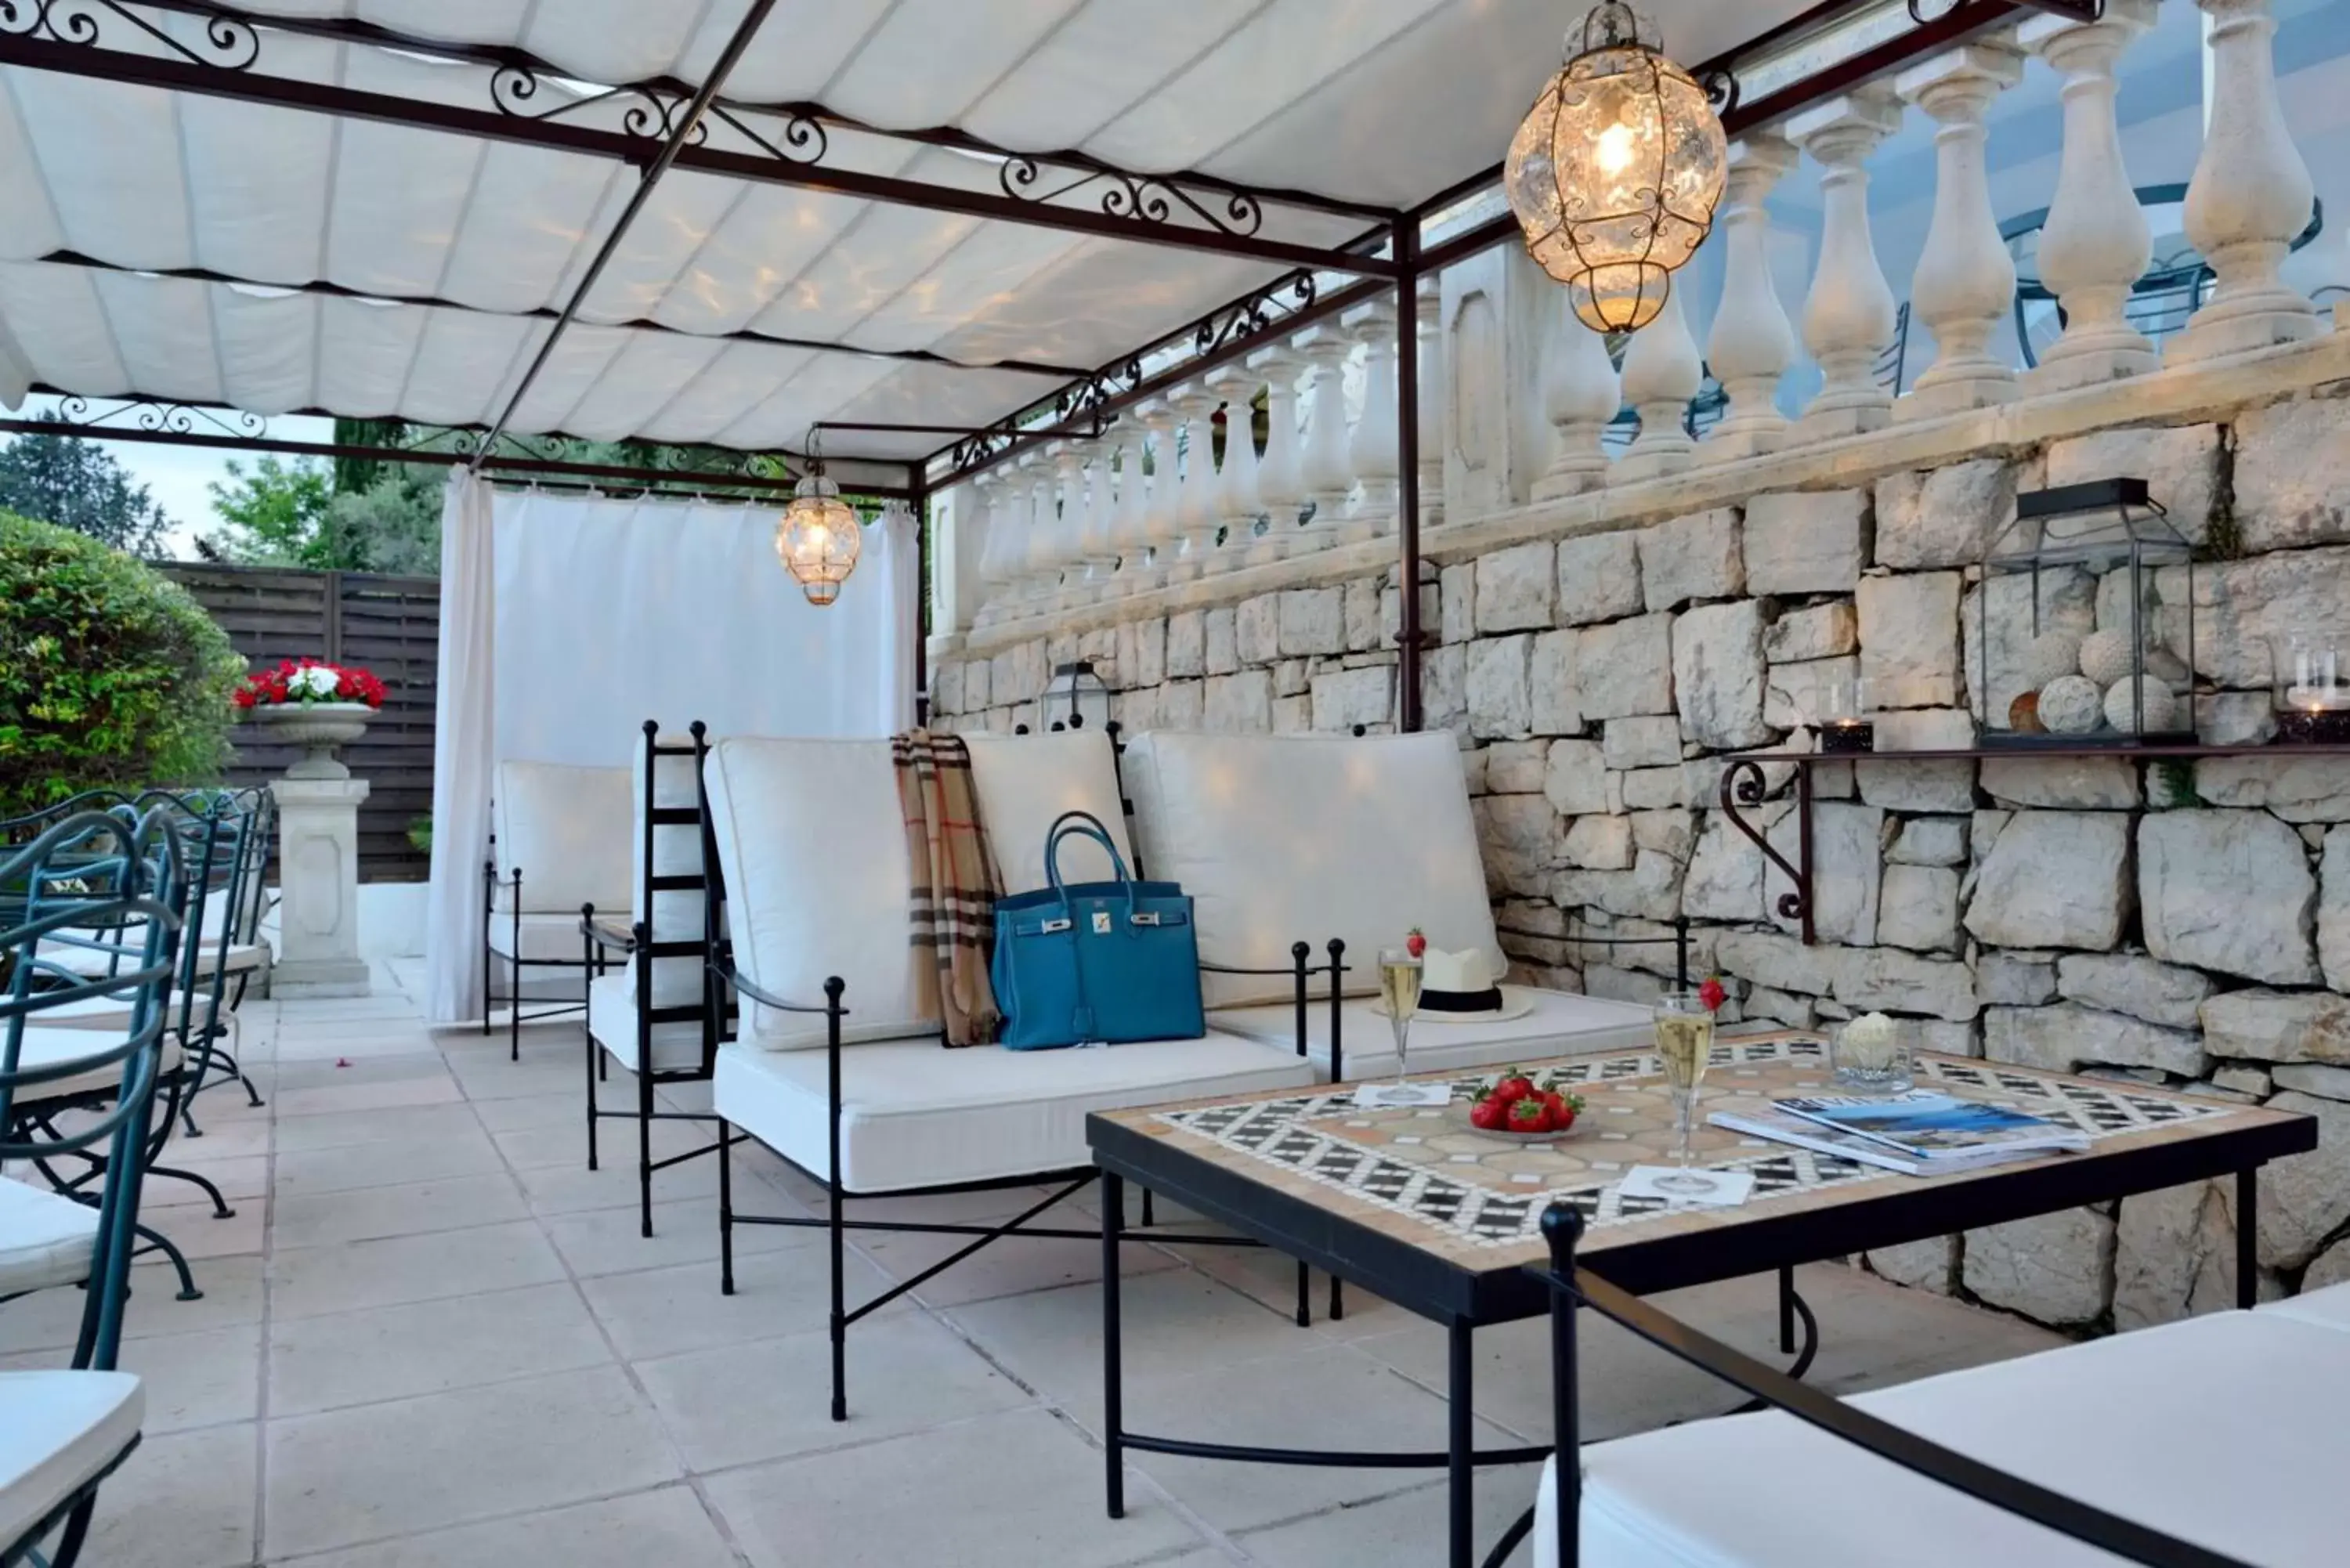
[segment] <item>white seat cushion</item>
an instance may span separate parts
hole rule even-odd
[[[1127,829],[1113,745],[1106,731],[1080,731],[1026,735],[965,734],[980,809],[1005,894],[1044,889],[1048,884],[1045,858],[1046,837],[1054,820],[1071,809],[1089,812],[1103,824],[1131,868],[1133,857]],[[1062,875],[1068,883],[1109,879],[1113,871],[1107,856],[1088,840],[1076,839],[1064,846]]]
[[[1408,1037],[1407,1066],[1414,1072],[1482,1068],[1549,1057],[1638,1047],[1654,1040],[1648,1008],[1565,992],[1511,987],[1512,995],[1531,999],[1534,1011],[1519,1018],[1439,1023],[1423,1017],[1413,1023]],[[1342,1002],[1343,1075],[1349,1082],[1391,1075],[1396,1068],[1392,1025],[1369,999],[1354,999]],[[1279,1044],[1295,1046],[1295,1001],[1215,1011],[1207,1018],[1211,1027]],[[1329,1008],[1326,981],[1317,979],[1308,1010],[1308,1049],[1322,1079],[1329,1078]]]
[[[38,948],[37,961],[70,974],[96,978],[133,971],[140,966],[138,951],[119,954],[99,949],[50,943]],[[224,958],[215,949],[208,949],[198,961],[197,977],[202,981],[213,973],[216,962],[226,973],[239,973],[267,965],[272,952],[266,941],[229,944]]]
[[[1153,732],[1136,739],[1125,755],[1125,779],[1136,805],[1136,834],[1151,877],[1177,882],[1193,898],[1202,962],[1284,971],[1270,977],[1203,976],[1207,1004],[1217,1009],[1287,1000],[1292,944],[1304,940],[1321,961],[1330,938],[1346,941],[1349,993],[1375,992],[1377,950],[1399,944],[1415,925],[1440,949],[1482,949],[1498,974],[1507,966],[1496,935],[1457,742],[1445,732],[1357,738]]]
[[[0,1373],[0,1551],[14,1546],[52,1512],[113,1465],[137,1438],[143,1417],[143,1396],[139,1377],[129,1373],[48,1370]]]
[[[18,1062],[22,1070],[64,1064],[101,1052],[119,1043],[101,1031],[69,1027],[53,1028],[27,1027],[23,1033]],[[63,1078],[19,1086],[16,1098],[18,1105],[33,1104],[120,1086],[123,1064],[118,1061]],[[181,1068],[183,1054],[176,1036],[167,1030],[162,1038],[159,1076],[166,1076]]]
[[[2350,1405],[2350,1334],[2270,1314],[2229,1312],[1946,1375],[1853,1398],[1854,1407],[2068,1497],[2265,1568],[2336,1568],[2345,1559],[2339,1504],[2345,1405]],[[1773,1412],[1698,1422],[1584,1448],[1582,1560],[1586,1568],[2111,1568],[2116,1560],[1874,1457],[1789,1416]],[[1536,1564],[1555,1568],[1555,1474],[1545,1471],[1534,1538]]]
[[[612,973],[592,980],[588,985],[588,1029],[596,1041],[623,1065],[638,1071],[639,1028],[636,998],[627,974]],[[702,1057],[702,1025],[697,1022],[654,1023],[650,1033],[652,1062],[655,1071],[679,1071],[699,1068]]]
[[[577,964],[584,961],[587,947],[580,927],[580,916],[577,908],[568,912],[523,913],[519,918],[519,942],[517,939],[517,917],[509,912],[492,912],[487,928],[489,950],[504,957]]]
[[[591,767],[507,760],[499,764],[495,791],[496,867],[501,881],[510,881],[515,870],[522,872],[522,908],[527,912],[567,912],[576,917],[583,903],[615,911],[629,908],[631,786],[627,767]]]
[[[870,1044],[843,1054],[842,1180],[851,1191],[878,1192],[1044,1173],[1090,1164],[1083,1123],[1087,1113],[1313,1083],[1312,1066],[1289,1050],[1213,1032],[1197,1040],[1151,1042],[1103,1048],[1017,1052],[985,1046],[950,1050],[930,1038]],[[828,1175],[827,1053],[774,1053],[729,1044],[718,1054],[713,1096],[716,1111],[821,1180]]]
[[[50,1191],[39,1189],[23,1180],[0,1178],[0,1298],[54,1286],[74,1284],[88,1277],[98,1234],[99,1210]]]
[[[2336,1329],[2350,1330],[2350,1282],[2323,1288],[2262,1306],[2259,1311]]]

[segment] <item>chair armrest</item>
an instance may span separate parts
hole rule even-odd
[[[585,938],[592,944],[606,950],[626,954],[634,951],[635,940],[632,929],[608,917],[596,916],[590,907],[583,908],[578,928]]]
[[[841,983],[836,979],[827,983],[833,998],[826,1003],[809,1004],[785,1000],[750,982],[730,962],[713,961],[707,967],[726,985],[766,1007],[787,1012],[823,1015],[837,1011],[844,1017],[849,1011],[838,1002]]]

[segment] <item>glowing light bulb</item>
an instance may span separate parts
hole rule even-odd
[[[1596,161],[1602,171],[1611,176],[1622,173],[1631,163],[1635,155],[1635,138],[1632,127],[1620,121],[1607,129],[1598,138],[1595,151]]]

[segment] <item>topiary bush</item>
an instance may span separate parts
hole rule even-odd
[[[188,593],[151,568],[83,535],[0,512],[0,815],[22,815],[88,788],[183,785],[215,782],[229,760],[230,695],[244,668],[224,634]]]

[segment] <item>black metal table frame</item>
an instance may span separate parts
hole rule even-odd
[[[1087,1126],[1102,1184],[1105,1455],[1107,1513],[1123,1517],[1125,1450],[1261,1463],[1354,1468],[1446,1469],[1450,1482],[1450,1568],[1474,1568],[1473,1472],[1480,1466],[1538,1462],[1550,1457],[1549,1447],[1475,1451],[1472,1339],[1475,1329],[1544,1314],[1551,1311],[1550,1287],[1538,1274],[1514,1263],[1473,1271],[1327,1207],[1096,1114]],[[1442,1453],[1293,1449],[1205,1442],[1134,1433],[1124,1425],[1118,1256],[1125,1181],[1137,1181],[1206,1218],[1438,1324],[1449,1333],[1448,1445]],[[2263,1123],[1927,1183],[1887,1185],[1876,1195],[1597,1249],[1581,1267],[1634,1296],[1736,1279],[1820,1262],[2226,1176],[2236,1179],[2237,1213],[2255,1216],[2259,1166],[2316,1147],[2313,1123]],[[2256,1225],[2239,1225],[2236,1261],[2240,1305],[2253,1305],[2258,1289]],[[1506,1532],[1486,1562],[1497,1564],[1531,1527],[1531,1511]],[[1789,1296],[1783,1288],[1781,1332],[1785,1344]]]

